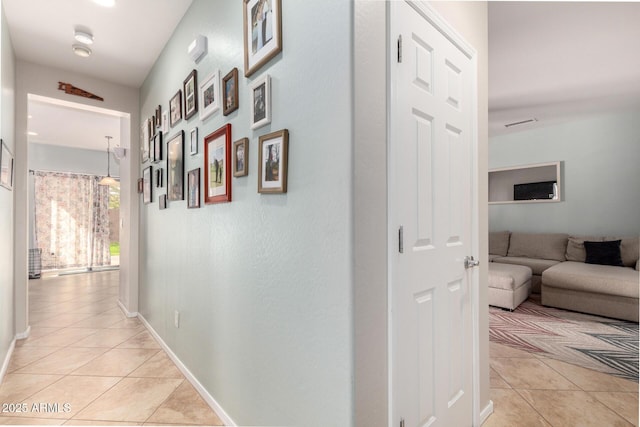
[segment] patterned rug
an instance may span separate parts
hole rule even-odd
[[[573,364],[638,382],[638,323],[612,319],[546,307],[540,304],[539,295],[534,295],[512,312],[493,307],[489,308],[490,332],[490,341],[502,344],[531,353],[539,354]]]

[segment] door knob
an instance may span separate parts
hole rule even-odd
[[[475,260],[473,256],[466,256],[464,259],[464,267],[467,269],[475,267],[479,265],[480,263],[480,261],[479,260]]]

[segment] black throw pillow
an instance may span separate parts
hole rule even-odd
[[[595,264],[617,266],[624,267],[622,261],[620,248],[621,240],[617,240],[615,241],[609,241],[597,242],[585,241],[584,245],[586,252],[586,258],[585,262],[591,264]]]

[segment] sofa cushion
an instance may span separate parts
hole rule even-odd
[[[620,247],[621,240],[616,240],[614,241],[609,241],[597,242],[585,241],[584,245],[586,252],[586,257],[585,262],[589,264],[609,265],[614,266],[624,267],[621,256]]]
[[[531,258],[521,257],[512,257],[503,257],[497,258],[492,261],[495,263],[499,263],[519,265],[530,267],[534,275],[540,276],[542,272],[551,267],[559,263],[561,261]]]
[[[640,291],[640,277],[637,271],[631,268],[591,264],[567,261],[556,265],[544,271],[542,275],[542,282],[544,286],[567,289],[578,291],[634,298],[638,298]]]
[[[584,245],[584,241],[603,241],[606,239],[603,237],[589,236],[569,236],[568,241],[566,252],[565,256],[567,261],[585,262],[586,257],[586,253]]]
[[[532,273],[531,269],[527,267],[519,265],[514,265],[495,263],[489,264],[488,273],[488,281],[489,287],[503,289],[512,291],[521,286],[526,284],[531,279]]]
[[[633,267],[636,263],[640,256],[640,237],[608,237],[604,240],[621,240],[621,254],[623,265],[629,267]]]
[[[502,256],[506,256],[509,246],[510,231],[500,231],[498,232],[489,232],[489,254]]]
[[[512,232],[508,252],[508,257],[522,257],[543,259],[550,260],[565,261],[565,256],[568,238],[567,234],[554,233],[550,234],[540,233],[522,233]]]

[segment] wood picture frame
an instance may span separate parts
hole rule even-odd
[[[7,145],[4,141],[0,139],[0,186],[12,191],[13,187],[14,175],[14,158],[12,153],[9,149]]]
[[[167,184],[167,199],[170,201],[184,200],[184,131],[180,130],[179,132],[167,141],[167,148],[166,152],[167,164],[166,163],[167,176],[166,180]]]
[[[199,117],[201,121],[205,119],[220,109],[221,102],[219,101],[222,99],[220,89],[220,73],[218,69],[205,78],[199,85],[199,96],[201,104],[201,108],[199,110]]]
[[[166,194],[163,194],[158,197],[159,209],[162,210],[166,209],[167,207],[167,198]]]
[[[170,110],[170,126],[175,127],[178,122],[182,119],[182,90],[180,89],[171,99],[169,103],[170,107],[169,112]]]
[[[223,79],[223,100],[224,106],[223,111],[223,115],[226,116],[239,108],[238,89],[238,70],[239,69],[235,68],[227,74]]]
[[[228,202],[232,201],[231,186],[231,124],[227,124],[208,135],[204,140],[204,198],[205,204]]]
[[[139,194],[143,194],[144,183],[143,178],[139,178],[137,182],[137,193]]]
[[[147,204],[151,203],[153,195],[152,186],[152,166],[147,166],[143,171],[143,204]]]
[[[258,70],[270,60],[282,51],[282,13],[281,0],[243,0],[244,53],[244,71],[245,77],[248,77]]]
[[[250,116],[251,120],[251,129],[256,129],[268,124],[271,123],[271,80],[270,75],[266,74],[255,80],[251,85],[250,96],[251,112]]]
[[[141,162],[143,163],[149,160],[150,148],[149,119],[146,119],[143,123],[141,127],[141,141],[140,145],[141,155]]]
[[[289,134],[287,129],[283,129],[266,135],[260,136],[259,141],[258,188],[258,193],[287,193],[288,148],[289,142]]]
[[[187,173],[187,208],[201,208],[200,199],[200,167],[192,170]]]
[[[184,103],[184,119],[187,120],[197,113],[198,109],[198,95],[197,74],[197,70],[193,69],[184,81],[183,85]]]
[[[248,175],[248,166],[249,158],[248,154],[249,144],[249,138],[243,138],[233,143],[232,155],[233,173],[233,177],[240,177]]]
[[[196,155],[198,152],[198,128],[196,127],[190,131],[189,135],[189,139],[190,155]]]
[[[163,156],[163,133],[159,130],[153,137],[151,147],[153,148],[152,153],[152,160],[155,164],[161,161]]]
[[[156,129],[161,130],[162,128],[162,108],[159,104],[155,111],[156,123]]]

